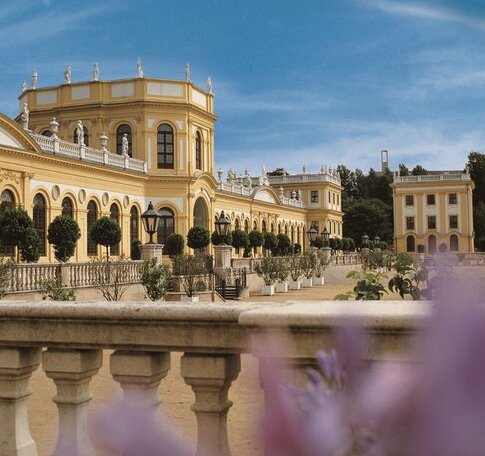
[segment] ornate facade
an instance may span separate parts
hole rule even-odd
[[[140,222],[140,216],[151,200],[162,216],[158,238],[161,243],[173,232],[185,235],[195,223],[213,230],[215,220],[223,209],[229,217],[234,228],[288,233],[292,241],[305,245],[307,241],[305,234],[311,224],[317,224],[321,232],[325,226],[335,236],[341,236],[342,217],[340,195],[340,182],[334,171],[325,169],[316,174],[304,173],[290,176],[269,176],[263,171],[260,177],[237,176],[231,171],[225,180],[222,171],[215,172],[214,137],[214,100],[211,83],[205,91],[197,87],[187,77],[185,81],[144,78],[142,71],[137,78],[102,82],[93,70],[93,80],[89,82],[72,82],[68,77],[61,86],[41,88],[34,84],[29,90],[24,86],[19,99],[20,113],[15,122],[0,114],[0,190],[3,205],[18,205],[24,207],[32,217],[42,240],[40,261],[54,261],[53,253],[45,238],[47,226],[54,217],[62,213],[70,215],[79,223],[82,234],[73,261],[84,261],[97,254],[99,249],[89,240],[88,234],[91,225],[99,216],[109,216],[117,220],[123,232],[122,240],[113,253],[129,256],[131,240],[148,241]]]

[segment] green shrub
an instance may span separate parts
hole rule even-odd
[[[322,236],[318,235],[317,235],[315,239],[316,240],[312,242],[311,245],[312,246],[317,248],[320,249],[324,247],[324,241]]]
[[[211,241],[213,245],[222,245],[220,244],[232,245],[233,240],[232,239],[232,233],[230,232],[225,236],[219,236],[215,230],[211,235]]]
[[[158,263],[156,258],[144,261],[141,271],[141,282],[145,289],[146,295],[150,300],[155,301],[163,299],[167,291],[170,284],[171,272],[169,267]]]
[[[140,240],[136,239],[131,242],[130,257],[133,260],[140,260],[141,258],[141,246],[142,244]]]
[[[254,230],[249,233],[249,238],[250,246],[254,248],[260,247],[264,245],[264,241],[265,241],[263,233],[257,230]]]
[[[237,229],[233,231],[232,236],[232,244],[234,248],[239,249],[241,248],[246,249],[250,244],[248,233],[244,231]]]
[[[38,257],[39,238],[33,234],[34,226],[33,222],[25,210],[12,207],[5,207],[0,215],[0,241],[3,246],[19,247],[18,255],[21,256],[21,249],[24,253],[23,257],[32,261],[36,261]]]
[[[66,262],[74,253],[77,242],[81,235],[79,227],[75,220],[68,216],[61,215],[54,218],[54,220],[49,224],[47,238],[49,243],[53,245],[55,258],[61,262]]]
[[[316,267],[317,263],[317,258],[315,254],[311,253],[307,253],[300,256],[300,268],[302,272],[303,275],[308,279],[312,277]]]
[[[95,221],[91,229],[89,234],[94,243],[102,245],[106,248],[106,258],[109,259],[109,248],[117,244],[121,241],[121,230],[117,222],[113,219],[109,217],[105,216],[101,217]]]
[[[336,295],[334,299],[339,300],[347,300],[353,297],[357,300],[381,300],[383,296],[387,291],[381,282],[388,277],[384,274],[379,272],[364,270],[355,270],[348,273],[346,277],[356,280],[356,284],[352,291]]]
[[[200,226],[196,225],[189,229],[187,236],[187,246],[195,250],[202,251],[209,245],[210,241],[210,232],[206,229]]]
[[[287,235],[283,233],[280,233],[277,235],[278,245],[276,253],[279,256],[284,256],[290,254],[292,244],[290,239]]]
[[[302,248],[301,244],[297,243],[294,243],[291,248],[294,254],[301,254],[302,250]]]
[[[61,301],[76,301],[76,293],[74,289],[63,285],[60,278],[56,278],[54,279],[44,280],[41,285],[42,300]]]
[[[265,248],[270,251],[274,256],[276,252],[278,245],[278,240],[275,234],[270,232],[265,232],[263,233],[264,237],[264,248]]]
[[[165,252],[172,258],[183,253],[185,245],[185,241],[183,236],[179,234],[172,234],[167,237],[164,247]]]
[[[180,276],[181,284],[186,294],[190,297],[195,296],[200,289],[199,283],[207,273],[211,272],[208,266],[208,259],[212,257],[201,255],[179,255],[174,258],[174,270]]]
[[[25,232],[24,236],[18,246],[21,260],[30,263],[38,261],[40,256],[40,240],[37,232],[34,227],[29,227]]]
[[[276,257],[271,256],[260,259],[255,266],[255,271],[259,277],[261,277],[267,286],[273,285],[278,279],[280,275],[281,260]]]

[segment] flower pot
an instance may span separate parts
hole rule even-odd
[[[322,276],[320,277],[314,277],[313,280],[313,285],[316,286],[320,286],[324,285],[324,277]]]
[[[183,302],[189,302],[194,303],[199,302],[199,295],[192,296],[182,295],[181,294],[180,301]]]
[[[289,284],[289,289],[292,290],[299,290],[301,287],[301,281],[299,280],[295,280],[297,281],[290,281]]]
[[[275,290],[274,285],[264,285],[261,289],[261,290],[260,294],[264,296],[270,296],[274,294]]]
[[[303,288],[311,288],[313,285],[313,279],[311,278],[303,278],[301,282],[302,289]]]
[[[287,293],[288,291],[288,283],[286,282],[277,282],[275,286],[275,292],[278,293]]]

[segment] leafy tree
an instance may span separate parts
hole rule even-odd
[[[470,176],[476,186],[473,192],[473,199],[475,210],[479,202],[485,203],[485,154],[477,152],[471,152],[468,156],[467,169],[469,170]]]
[[[203,279],[206,274],[210,272],[207,262],[207,257],[203,255],[180,255],[175,257],[174,258],[174,270],[178,272],[180,275],[181,284],[187,296],[192,297],[196,295],[199,290],[199,284]]]
[[[269,232],[265,232],[263,233],[264,237],[264,248],[268,249],[273,255],[275,255],[278,247],[278,241],[277,236],[273,233]]]
[[[312,246],[317,248],[319,249],[324,247],[324,241],[322,236],[321,235],[317,235],[315,239],[316,240],[311,243]]]
[[[117,244],[121,241],[121,230],[117,222],[109,217],[105,216],[96,220],[93,225],[91,229],[89,234],[94,242],[103,246],[106,248],[106,259],[109,260],[109,248]]]
[[[54,255],[57,260],[61,262],[66,262],[74,253],[77,242],[81,235],[79,227],[75,220],[68,216],[61,215],[54,218],[54,219],[49,225],[47,238],[50,244],[52,244],[54,248]]]
[[[42,287],[42,300],[61,301],[76,301],[76,293],[75,289],[63,285],[60,278],[55,278],[53,279],[44,280],[41,285]]]
[[[2,245],[16,247],[23,243],[25,248],[26,239],[27,237],[32,238],[32,234],[28,231],[34,228],[33,222],[25,210],[12,207],[6,207],[0,215],[0,241]]]
[[[343,218],[343,233],[345,237],[350,237],[359,245],[362,237],[365,232],[372,240],[377,234],[384,240],[391,240],[393,235],[392,216],[392,207],[377,199],[370,199],[368,200],[358,200],[353,202],[349,206]]]
[[[357,187],[356,176],[354,172],[349,169],[344,165],[340,164],[342,165],[338,165],[336,169],[341,181],[341,184],[343,188],[342,195],[342,200],[350,201],[354,199],[359,197]]]
[[[237,229],[233,231],[232,236],[232,244],[234,248],[239,249],[241,248],[246,249],[250,244],[248,233],[242,230],[238,229]]]
[[[18,246],[21,260],[30,263],[39,261],[40,255],[40,240],[37,232],[33,226],[27,229],[23,238]]]
[[[263,246],[264,242],[264,238],[263,233],[257,230],[254,230],[249,233],[249,239],[250,245],[254,250],[255,248]]]
[[[169,287],[171,275],[170,268],[166,265],[159,264],[156,258],[152,258],[151,260],[146,260],[143,264],[141,272],[141,282],[145,289],[146,295],[150,300],[155,301],[163,299]]]
[[[179,234],[172,234],[167,237],[164,247],[165,252],[172,258],[183,253],[185,244],[185,241],[183,236]]]
[[[284,256],[289,254],[291,250],[291,241],[289,237],[285,234],[284,233],[280,233],[277,235],[278,245],[276,252],[276,255],[280,256]]]
[[[409,176],[410,173],[408,168],[405,164],[401,163],[400,165],[399,163],[399,176]]]
[[[213,245],[219,245],[224,243],[228,245],[232,245],[232,233],[230,232],[225,236],[221,236],[217,234],[217,231],[214,231],[211,235],[211,241]]]
[[[301,244],[297,243],[294,243],[292,247],[292,250],[294,254],[300,254],[302,252],[302,248]]]
[[[412,175],[414,176],[423,175],[427,175],[428,173],[428,172],[425,168],[418,164],[418,165],[415,166],[411,172]]]
[[[348,238],[342,238],[341,241],[342,245],[342,249],[344,252],[348,252],[349,250],[349,245]]]
[[[133,260],[140,260],[141,258],[141,246],[142,244],[140,240],[136,239],[131,242],[130,257]]]
[[[330,238],[329,241],[329,247],[333,250],[335,251],[338,250],[338,245],[337,238]]]
[[[210,241],[210,232],[206,229],[198,225],[196,225],[189,229],[187,236],[187,243],[188,247],[201,252],[209,245]]]
[[[266,286],[270,286],[274,284],[278,279],[281,275],[281,271],[282,264],[281,259],[274,257],[265,257],[259,261],[255,266],[255,271],[258,276],[262,278]]]

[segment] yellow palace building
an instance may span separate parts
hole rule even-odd
[[[342,236],[341,185],[335,170],[323,167],[319,172],[272,176],[263,169],[258,177],[228,171],[226,175],[215,167],[214,125],[218,117],[214,113],[214,97],[210,80],[204,90],[196,86],[190,81],[190,69],[186,68],[186,80],[167,80],[144,77],[139,64],[136,78],[110,81],[99,80],[99,72],[93,71],[93,81],[72,83],[66,68],[64,85],[37,88],[37,73],[33,75],[30,89],[24,83],[19,100],[19,114],[15,121],[0,113],[0,192],[2,205],[17,205],[26,209],[33,220],[41,241],[41,262],[54,261],[53,253],[46,239],[47,226],[59,214],[71,215],[78,223],[82,234],[73,261],[85,261],[99,253],[98,248],[89,238],[88,231],[99,216],[110,216],[118,222],[122,231],[122,242],[114,248],[113,254],[129,256],[131,241],[139,239],[144,243],[148,240],[139,220],[150,200],[162,216],[158,236],[159,243],[163,243],[171,233],[185,234],[192,226],[199,225],[214,231],[214,222],[223,210],[235,228],[286,233],[294,243],[307,244],[306,232],[313,223],[321,232],[325,226],[334,238]]]

